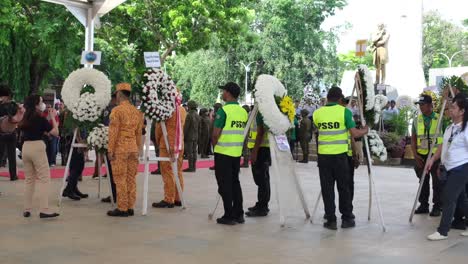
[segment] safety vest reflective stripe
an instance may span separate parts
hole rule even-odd
[[[221,134],[224,135],[243,135],[244,133],[243,129],[242,131],[236,131],[232,130],[226,131],[223,130]]]
[[[242,153],[242,149],[244,144],[244,129],[247,122],[248,116],[247,112],[238,104],[227,104],[222,108],[226,114],[225,126],[222,131],[217,143],[213,152],[233,157],[240,157]]]
[[[340,144],[344,144],[348,145],[348,141],[346,140],[337,140],[335,141],[318,141],[319,145],[331,145]]]
[[[352,155],[353,155],[351,143],[352,142],[351,137],[351,135],[348,130],[348,151],[347,153],[350,158]]]
[[[253,149],[255,145],[257,134],[257,123],[255,119],[252,123],[249,134],[249,137],[248,141],[247,146],[249,149]],[[269,147],[268,132],[265,128],[263,139],[261,146],[262,147]]]
[[[333,155],[347,153],[348,149],[348,134],[345,123],[345,107],[338,105],[328,106],[322,107],[315,111],[313,115],[314,124],[318,127],[319,132],[318,143],[318,154]]]
[[[225,147],[229,147],[240,146],[242,147],[243,145],[243,141],[242,143],[236,142],[228,142],[230,143],[224,142],[218,142],[218,144],[217,145]]]
[[[319,131],[319,135],[339,135],[343,133],[345,133],[348,131],[346,130],[339,130],[335,131]]]

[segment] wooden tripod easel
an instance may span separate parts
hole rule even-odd
[[[62,184],[59,195],[58,204],[59,209],[61,209],[62,201],[63,196],[62,195],[66,185],[67,180],[69,173],[70,163],[74,148],[87,148],[89,145],[82,143],[77,143],[76,141],[78,130],[76,127],[74,131],[71,145],[64,173]],[[101,190],[101,169],[100,171],[101,165],[101,155],[99,152],[96,158],[98,162],[98,177],[99,181],[98,186],[98,198],[100,198]],[[109,190],[111,190],[111,181],[109,173],[109,169],[107,157],[105,155],[103,156],[108,177],[107,176],[109,186]],[[113,196],[110,194],[112,207],[114,207],[115,203]]]
[[[275,177],[276,184],[275,185],[275,192],[277,197],[277,201],[279,210],[280,223],[281,227],[285,227],[285,217],[283,213],[283,209],[280,202],[280,196],[279,187],[281,182],[280,179],[280,169],[277,163],[277,161],[281,159],[281,153],[275,154],[277,152],[272,150],[271,152],[272,166],[272,170]],[[299,196],[300,201],[307,219],[311,218],[309,210],[304,194],[303,190],[298,177],[296,173],[292,171],[292,174],[294,174],[294,183],[297,192]],[[243,133],[244,139],[246,138],[252,123],[255,119],[258,113],[258,106],[256,103],[250,115],[247,123]],[[208,218],[212,219],[216,211],[221,198],[221,197],[218,193],[216,205],[213,210],[209,213]],[[269,136],[270,148],[277,148],[275,138],[271,132],[267,135]],[[292,156],[288,150],[287,154],[292,161]],[[288,170],[294,170],[294,167],[289,167]]]

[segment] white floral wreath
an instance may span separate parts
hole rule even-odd
[[[387,159],[387,151],[385,146],[378,133],[374,130],[370,130],[368,134],[369,140],[369,147],[371,152],[373,156],[377,157],[378,159],[382,161],[386,161]]]
[[[111,82],[104,73],[94,69],[88,68],[82,68],[72,72],[67,78],[64,83],[62,89],[62,98],[65,104],[72,112],[75,104],[80,101],[80,94],[83,87],[87,85],[94,87],[95,93],[93,94],[97,107],[102,110],[107,107],[111,99]]]
[[[365,103],[365,110],[369,111],[370,110],[374,109],[375,99],[374,82],[371,74],[369,70],[366,65],[358,65],[358,70],[362,71],[364,78],[363,82],[364,81],[366,83],[362,83],[363,89],[366,89],[367,95],[367,101],[363,103]]]
[[[161,70],[153,67],[144,74],[144,84],[141,93],[142,104],[140,109],[144,112],[145,116],[158,122],[164,121],[171,117],[176,108],[176,101],[178,94],[176,86],[171,77]]]
[[[107,150],[109,137],[108,136],[109,132],[108,127],[105,126],[101,124],[98,126],[93,128],[89,135],[88,134],[87,141],[88,145],[92,148],[98,151],[103,151]]]
[[[286,93],[286,90],[280,81],[276,77],[269,75],[260,75],[257,80],[255,86],[255,98],[258,105],[259,110],[263,117],[265,124],[268,126],[270,131],[275,135],[279,135],[283,134],[291,127],[291,123],[286,115],[283,114],[278,107],[275,101],[275,96],[283,97]]]

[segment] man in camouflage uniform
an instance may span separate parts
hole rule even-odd
[[[200,118],[197,112],[197,104],[194,100],[190,100],[187,105],[189,110],[186,119],[184,127],[184,140],[185,150],[189,164],[189,167],[182,171],[187,172],[196,172],[197,149],[198,137],[200,122]]]
[[[208,114],[208,109],[204,108],[200,110],[200,121],[199,142],[199,151],[201,155],[201,158],[208,158],[208,152],[210,136],[210,122],[211,124]]]
[[[110,216],[125,217],[134,215],[134,207],[136,199],[136,178],[139,164],[138,157],[142,142],[141,140],[142,136],[143,118],[142,113],[131,104],[129,100],[131,91],[131,86],[127,83],[121,83],[116,85],[116,97],[118,104],[112,111],[110,115],[109,133],[108,154],[109,159],[112,165],[112,170],[117,191],[117,208],[107,213]]]

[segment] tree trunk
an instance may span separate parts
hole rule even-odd
[[[40,86],[45,76],[49,69],[49,65],[40,63],[40,59],[36,56],[33,56],[32,59],[30,66],[30,88],[29,95],[33,94],[37,94],[39,91]]]

